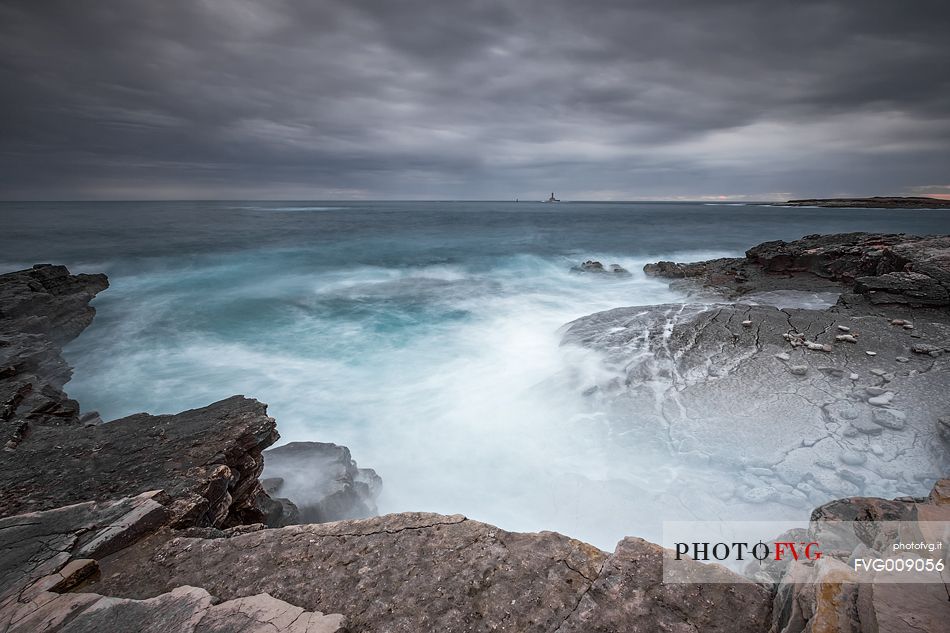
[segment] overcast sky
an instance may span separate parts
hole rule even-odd
[[[151,198],[384,198],[497,199],[541,197],[553,190],[566,199],[784,198],[809,196],[950,193],[950,0],[843,0],[836,2],[761,0],[539,1],[252,0],[0,0],[0,199]]]

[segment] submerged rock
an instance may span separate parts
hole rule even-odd
[[[600,261],[588,260],[570,269],[575,272],[598,273],[608,273],[627,276],[631,273],[618,264],[610,264],[609,267],[605,267]]]

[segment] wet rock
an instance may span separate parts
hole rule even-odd
[[[838,470],[839,477],[856,485],[859,489],[864,487],[867,479],[861,475],[845,469]]]
[[[868,420],[860,419],[851,422],[852,427],[856,429],[858,432],[870,435],[880,435],[883,431],[883,427]]]
[[[914,306],[945,306],[950,305],[950,299],[946,286],[939,281],[923,273],[902,271],[888,273],[876,276],[856,278],[855,291],[868,297],[873,304],[908,304]]]
[[[647,275],[674,279],[678,278],[697,277],[704,275],[707,270],[706,263],[683,264],[666,261],[661,261],[654,264],[646,264],[643,269]],[[726,261],[724,260],[715,260],[718,261]]]
[[[872,410],[872,418],[875,423],[883,427],[895,430],[902,430],[906,425],[906,416],[901,412],[893,409],[881,408]]]
[[[839,458],[842,462],[848,465],[857,466],[863,465],[867,460],[866,454],[851,450],[845,450],[840,453]]]
[[[935,426],[936,426],[937,436],[946,444],[950,444],[950,417],[946,416],[937,418]]]
[[[939,355],[943,351],[941,347],[926,343],[916,343],[911,346],[911,351],[918,354]]]
[[[272,494],[287,498],[299,511],[298,521],[304,523],[318,523],[338,520],[370,517],[377,513],[375,502],[382,488],[382,479],[371,469],[360,469],[352,458],[348,448],[330,443],[308,442],[294,442],[264,452],[264,475],[271,484]]]
[[[600,261],[588,260],[570,269],[575,272],[612,274],[617,275],[626,276],[631,273],[618,264],[611,264],[606,268]]]

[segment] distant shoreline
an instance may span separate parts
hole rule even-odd
[[[886,208],[919,209],[923,208],[932,209],[950,209],[950,201],[927,197],[868,197],[865,198],[800,199],[788,201],[784,203],[779,203],[775,206],[823,207],[833,208]]]

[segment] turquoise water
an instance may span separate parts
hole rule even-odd
[[[644,517],[637,504],[678,477],[679,464],[639,464],[636,453],[618,453],[607,421],[581,394],[599,378],[599,359],[580,350],[559,347],[559,328],[573,319],[605,308],[679,300],[662,282],[643,277],[642,264],[659,259],[691,260],[736,254],[766,239],[794,239],[805,234],[865,230],[926,234],[950,232],[950,215],[945,211],[838,210],[667,203],[566,203],[558,205],[496,202],[224,202],[116,203],[1,203],[3,232],[0,267],[8,271],[38,262],[65,263],[75,272],[107,272],[113,285],[94,302],[99,312],[93,325],[65,351],[76,372],[66,390],[84,406],[111,420],[134,412],[171,413],[239,393],[267,402],[284,441],[317,440],[349,445],[358,464],[376,468],[385,481],[381,511],[421,510],[463,514],[515,530],[554,529],[608,548],[623,534],[652,534],[654,517]],[[569,273],[570,266],[589,258],[623,265],[634,273],[629,279],[606,279]]]

